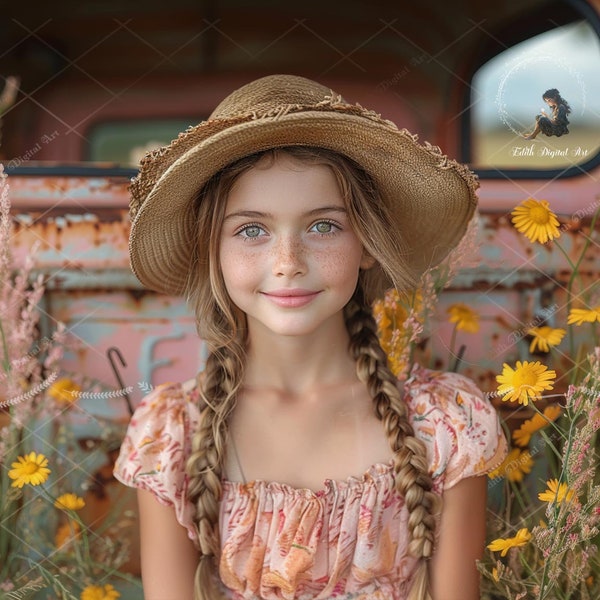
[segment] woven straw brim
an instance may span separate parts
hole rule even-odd
[[[145,286],[163,293],[177,295],[183,292],[189,269],[192,246],[195,242],[195,224],[189,217],[189,207],[209,178],[230,163],[250,154],[271,148],[296,145],[321,147],[336,151],[356,161],[373,179],[394,220],[392,227],[409,250],[408,260],[417,274],[439,263],[460,240],[476,207],[476,178],[466,167],[447,158],[436,147],[419,144],[409,132],[397,129],[392,123],[332,109],[328,111],[307,110],[271,117],[249,118],[209,134],[211,122],[206,122],[207,135],[203,137],[202,126],[197,127],[197,143],[175,160],[160,176],[135,214],[130,239],[131,265],[138,278]]]

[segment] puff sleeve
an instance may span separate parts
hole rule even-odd
[[[193,396],[180,384],[165,384],[156,388],[141,401],[131,419],[114,468],[114,476],[124,485],[150,491],[161,504],[174,507],[177,521],[187,529],[189,537],[196,543],[196,535],[193,520],[195,507],[187,499],[188,478],[185,473],[185,465],[191,451],[191,436],[197,424],[199,416],[197,405],[192,401]]]
[[[462,479],[488,473],[500,464],[507,452],[507,443],[496,411],[472,380],[455,373],[433,371],[416,366],[405,384],[405,392],[415,434],[426,443],[431,473],[436,487],[441,490],[450,488]]]

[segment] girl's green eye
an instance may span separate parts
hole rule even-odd
[[[331,233],[333,227],[331,223],[327,222],[320,222],[315,225],[317,232],[322,234]]]
[[[261,231],[261,228],[257,226],[249,226],[243,230],[245,237],[254,238],[259,236]]]

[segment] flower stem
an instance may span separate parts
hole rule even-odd
[[[456,360],[458,358],[455,354],[455,347],[457,331],[457,323],[455,323],[452,332],[450,342],[450,346],[449,350],[450,356]]]
[[[592,236],[594,232],[596,222],[600,213],[600,208],[593,214],[590,226],[590,235],[585,237],[585,242],[581,251],[575,263],[574,263],[559,242],[555,240],[555,245],[565,257],[571,268],[571,272],[567,287],[567,314],[570,314],[573,301],[573,286],[576,279],[580,275],[579,268],[584,257],[592,241]],[[568,325],[569,331],[569,354],[572,358],[575,354],[574,325]],[[571,381],[573,385],[577,380],[577,375],[579,370],[577,361],[572,372]]]
[[[67,513],[70,519],[69,526],[74,537],[73,547],[78,559],[78,562],[85,564],[89,567],[92,562],[88,536],[88,531],[87,527],[78,514],[73,510],[67,509],[63,511]],[[42,492],[50,501],[53,506],[57,500],[55,497],[42,487]],[[79,532],[75,531],[71,523],[76,522],[79,527]],[[80,538],[83,548],[83,554],[78,542]]]
[[[3,356],[2,363],[2,367],[4,371],[8,376],[11,370],[11,364],[9,358],[9,354],[7,342],[1,318],[0,320],[0,336],[2,340]]]

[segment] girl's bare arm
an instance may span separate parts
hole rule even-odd
[[[140,520],[142,577],[145,600],[193,600],[194,577],[199,558],[198,553],[188,536],[186,529],[177,522],[173,508],[160,504],[151,493],[144,490],[137,491]]]
[[[433,600],[480,600],[479,575],[474,561],[481,558],[485,544],[486,526],[486,495],[487,477],[483,476],[464,479],[443,494],[443,507],[440,525],[439,541],[431,564],[431,587]]]

